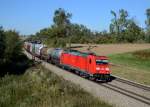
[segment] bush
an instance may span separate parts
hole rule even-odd
[[[140,51],[137,51],[132,54],[141,59],[147,59],[145,60],[150,59],[150,50],[144,50]]]
[[[19,34],[15,31],[10,30],[6,31],[3,30],[1,26],[0,29],[0,70],[1,68],[0,76],[2,76],[8,72],[9,68],[15,68],[15,70],[17,66],[18,68],[18,64],[21,65],[19,64],[20,62],[18,61],[22,61],[22,43],[20,39]]]

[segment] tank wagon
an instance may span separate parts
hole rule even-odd
[[[42,44],[34,43],[25,42],[24,47],[26,50],[36,57],[38,57],[48,62],[56,65],[63,68],[66,68],[80,74],[81,75],[97,80],[104,81],[109,81],[110,79],[110,71],[109,67],[108,58],[105,56],[98,56],[92,53],[85,53],[75,50],[66,50],[59,48],[49,48]]]

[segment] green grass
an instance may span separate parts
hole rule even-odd
[[[40,66],[33,67],[27,70],[25,74],[21,75],[7,75],[4,77],[0,79],[0,107],[113,107],[103,102],[84,91],[80,87],[69,82],[59,77],[45,69],[42,66],[38,65]]]
[[[136,52],[128,53],[121,54],[109,55],[110,59],[110,63],[111,61],[114,65],[115,64],[120,66],[112,66],[112,73],[119,76],[124,77],[128,79],[134,80],[134,81],[149,85],[150,85],[150,77],[149,79],[150,75],[150,49],[147,50],[137,51]]]
[[[148,71],[150,72],[150,50],[144,50],[142,51],[138,51],[131,53],[127,53],[121,54],[111,55],[109,56],[112,63],[118,64],[120,65],[124,65],[126,66],[135,68],[143,70]]]

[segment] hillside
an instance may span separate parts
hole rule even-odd
[[[27,70],[25,74],[21,75],[7,75],[1,79],[0,80],[0,107],[111,107],[111,106],[103,102],[98,99],[93,97],[93,96],[86,92],[78,86],[57,76],[49,71],[43,68],[42,66],[38,65]]]

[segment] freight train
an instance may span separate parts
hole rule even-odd
[[[108,58],[105,56],[98,56],[93,53],[86,53],[75,50],[66,49],[58,48],[48,48],[47,46],[40,43],[34,42],[25,42],[24,45],[25,50],[32,54],[32,55],[48,62],[52,64],[54,64],[60,67],[70,70],[74,71],[76,73],[80,74],[80,75],[94,80],[101,81],[110,81],[110,72]]]

